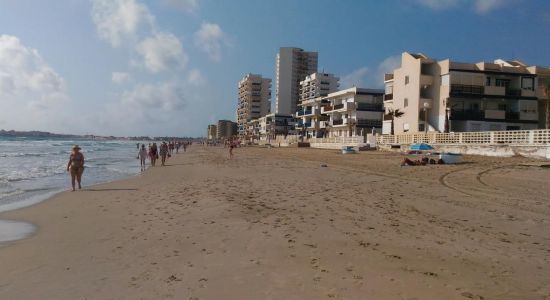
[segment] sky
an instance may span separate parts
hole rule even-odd
[[[37,130],[65,133],[128,136],[204,136],[208,124],[221,119],[234,120],[237,101],[237,83],[246,73],[256,73],[275,79],[275,59],[278,48],[291,46],[319,52],[319,69],[340,76],[342,88],[355,85],[368,88],[383,87],[383,74],[397,67],[402,52],[421,52],[433,58],[468,62],[491,61],[498,58],[521,60],[530,65],[550,66],[550,1],[546,0],[306,0],[80,0],[0,0],[0,129]]]

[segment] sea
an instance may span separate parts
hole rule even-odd
[[[136,158],[138,141],[96,140],[86,140],[59,138],[0,137],[0,212],[16,209],[35,204],[45,200],[57,193],[71,188],[70,177],[66,170],[67,164],[72,146],[76,144],[80,146],[85,157],[85,170],[82,180],[83,187],[124,178],[138,174],[140,170],[139,162]],[[0,220],[0,242],[20,238],[31,233],[34,229],[32,224],[4,220]]]

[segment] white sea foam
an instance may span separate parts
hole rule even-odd
[[[16,240],[28,237],[35,231],[35,226],[32,224],[24,222],[0,220],[0,242],[4,242]]]

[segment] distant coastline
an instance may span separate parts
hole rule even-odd
[[[100,140],[125,140],[148,141],[162,140],[179,139],[196,139],[189,137],[158,137],[140,136],[128,137],[106,136],[86,134],[87,135],[64,134],[54,133],[42,131],[26,131],[6,130],[2,129],[0,132],[0,137],[20,137],[43,138],[64,138],[77,139]]]

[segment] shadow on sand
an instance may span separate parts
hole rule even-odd
[[[102,191],[136,191],[139,189],[131,188],[107,188],[103,189],[99,188],[91,188],[87,189],[82,189],[82,191],[95,191],[97,192]]]

